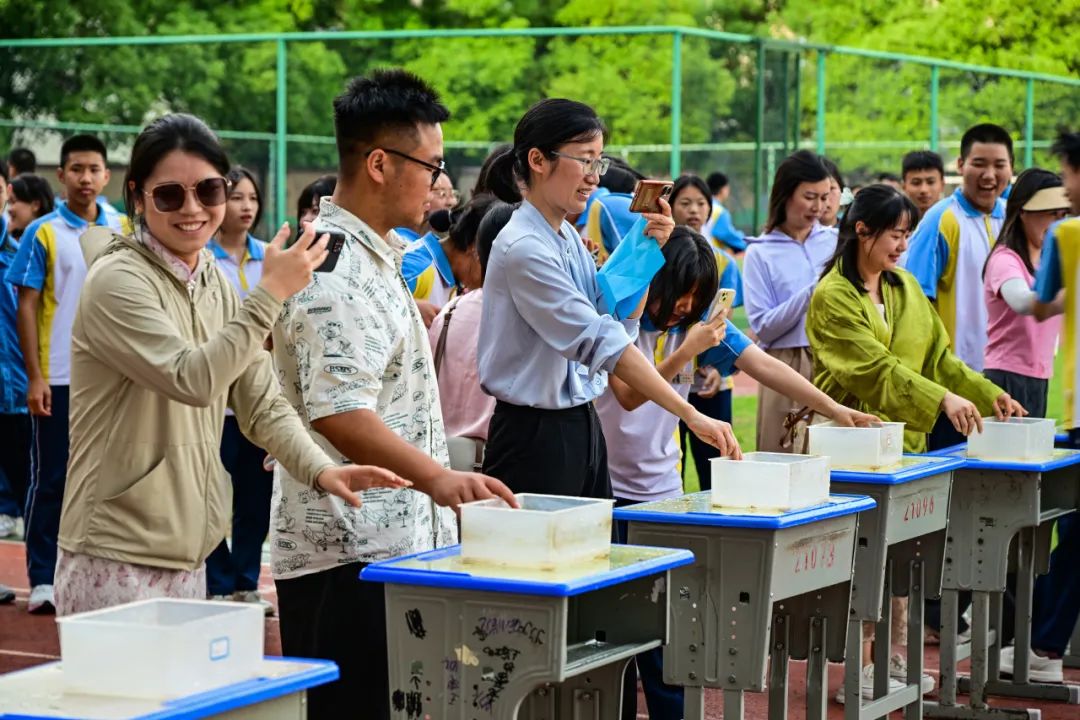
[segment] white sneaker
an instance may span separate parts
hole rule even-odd
[[[233,602],[233,595],[226,595],[208,595],[207,600],[214,601]]]
[[[236,602],[251,603],[262,605],[265,617],[271,617],[275,615],[276,611],[272,603],[262,598],[257,591],[236,591],[231,599]]]
[[[1050,683],[1064,683],[1062,659],[1047,658],[1039,655],[1029,650],[1029,680],[1033,682]],[[1011,646],[1001,649],[999,666],[1001,675],[1013,676],[1015,647]]]
[[[16,531],[16,518],[5,514],[0,514],[0,539],[9,537],[14,535]]]
[[[862,670],[861,694],[862,700],[872,700],[874,697],[874,665],[866,665]],[[891,677],[889,679],[888,692],[891,693],[904,689],[905,684]],[[842,685],[838,690],[835,696],[835,701],[842,705],[845,704],[845,687]]]
[[[55,604],[54,589],[53,585],[37,585],[32,588],[30,594],[28,604],[28,612],[32,614],[44,615],[55,614]]]
[[[903,656],[896,654],[891,657],[889,663],[890,677],[899,680],[902,684],[906,685],[907,681],[907,665],[906,660]],[[931,675],[924,673],[921,678],[920,683],[920,689],[922,694],[926,694],[932,692],[935,687],[935,680]]]

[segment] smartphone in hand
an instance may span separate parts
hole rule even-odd
[[[708,316],[707,322],[712,322],[718,316],[721,311],[726,310],[730,312],[735,298],[736,290],[728,288],[719,288],[713,304]]]
[[[629,208],[632,213],[661,213],[662,209],[659,203],[660,199],[669,197],[672,191],[674,183],[670,181],[642,179],[637,182]]]
[[[331,272],[335,269],[346,240],[345,234],[337,231],[316,229],[314,240],[312,242],[316,242],[322,235],[326,234],[330,235],[327,247],[328,253],[327,257],[319,267],[315,269],[315,272]],[[295,236],[286,243],[286,248],[290,247],[301,238],[304,231],[303,225],[301,224]]]

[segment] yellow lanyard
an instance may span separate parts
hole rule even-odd
[[[246,263],[249,258],[246,242],[238,267],[238,279],[241,286],[245,293],[250,288],[246,277],[245,269]]]

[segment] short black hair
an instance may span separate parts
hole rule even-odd
[[[636,170],[626,161],[622,158],[617,156],[603,155],[610,160],[610,165],[606,173],[599,178],[599,186],[607,189],[614,193],[632,193],[638,181],[645,178],[645,175]]]
[[[902,160],[902,177],[905,179],[908,173],[924,170],[937,170],[943,178],[945,174],[944,164],[941,157],[937,152],[921,150],[907,153]]]
[[[43,177],[30,173],[23,173],[11,180],[11,194],[20,201],[30,203],[37,201],[40,206],[37,217],[41,217],[53,211],[55,194],[49,184]]]
[[[693,188],[698,190],[704,197],[707,202],[711,201],[710,189],[706,181],[703,181],[699,176],[691,174],[681,175],[675,182],[668,199],[669,204],[674,207],[678,196],[682,194],[687,188]]]
[[[1003,127],[990,123],[981,123],[970,128],[962,135],[960,154],[962,160],[966,159],[975,143],[994,144],[1001,144],[1007,148],[1010,161],[1014,161],[1013,142],[1011,136]]]
[[[705,181],[709,189],[711,196],[715,196],[718,193],[725,187],[729,186],[729,178],[723,172],[713,172],[708,175]]]
[[[34,173],[36,169],[36,156],[32,151],[26,148],[13,148],[9,154],[7,159],[8,163],[14,170],[16,174],[30,173]]]
[[[350,169],[361,154],[373,148],[387,132],[404,134],[417,139],[417,126],[443,123],[449,119],[450,113],[433,88],[417,76],[403,69],[378,69],[366,75],[352,78],[343,92],[333,101],[335,132],[341,170]]]
[[[881,183],[894,182],[899,183],[901,182],[901,178],[894,174],[889,172],[879,172],[876,177],[876,182]]]
[[[447,238],[452,247],[459,252],[468,252],[476,243],[479,226],[490,208],[499,201],[493,193],[483,193],[472,198],[464,205],[457,209],[440,211],[440,213],[448,213],[451,224],[448,230]]]
[[[1051,151],[1074,169],[1080,170],[1080,132],[1069,132],[1065,130],[1061,130],[1056,140],[1052,146]]]
[[[105,144],[98,138],[92,135],[86,134],[80,134],[71,137],[64,141],[61,148],[60,163],[61,168],[66,167],[67,162],[71,153],[78,152],[95,152],[101,155],[103,164],[107,164],[107,150]]]
[[[304,210],[316,207],[315,203],[319,200],[324,197],[332,196],[336,188],[337,177],[333,174],[326,174],[309,183],[301,192],[298,200],[297,213],[297,219],[303,214]]]
[[[258,226],[263,214],[264,202],[263,195],[259,185],[253,173],[249,169],[238,165],[231,168],[225,177],[229,180],[231,184],[229,191],[230,195],[240,182],[245,179],[250,181],[255,191],[256,201],[258,206],[251,225],[251,230],[255,230]]]
[[[692,291],[694,300],[690,311],[679,325],[683,329],[687,329],[702,318],[716,294],[719,281],[716,257],[712,248],[702,235],[687,226],[675,226],[662,250],[665,262],[650,283],[649,298],[659,301],[655,314],[650,312],[650,319],[657,328],[665,328],[679,299]]]
[[[479,224],[476,234],[476,245],[482,272],[482,277],[486,279],[486,272],[491,251],[495,240],[504,227],[508,224],[515,210],[519,207],[519,203],[508,203],[498,200],[491,204]]]
[[[841,189],[847,187],[838,166],[835,162],[823,155],[819,156],[822,163],[826,169],[830,177],[835,180]]]

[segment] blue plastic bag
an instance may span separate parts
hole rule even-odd
[[[626,319],[638,305],[655,275],[664,264],[665,260],[658,243],[653,239],[645,236],[643,232],[647,222],[642,216],[635,223],[619,243],[596,276],[607,310],[617,319]]]

